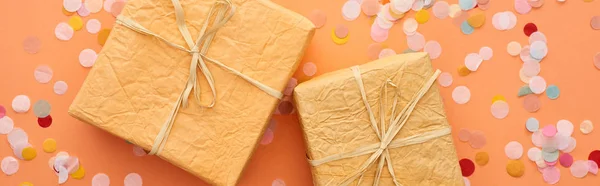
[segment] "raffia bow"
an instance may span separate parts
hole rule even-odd
[[[358,178],[358,184],[359,186],[365,172],[379,159],[377,166],[375,179],[373,185],[378,186],[380,180],[384,165],[386,165],[395,185],[398,186],[402,185],[396,178],[388,149],[398,148],[411,145],[418,144],[450,134],[451,130],[447,127],[440,129],[399,139],[393,140],[407,121],[418,102],[430,88],[440,73],[440,70],[436,70],[430,78],[425,82],[417,93],[407,104],[395,118],[394,116],[398,102],[398,96],[397,91],[395,91],[391,114],[389,121],[389,129],[386,130],[386,123],[385,112],[387,101],[387,89],[388,85],[397,88],[389,78],[382,87],[379,100],[380,104],[380,124],[378,128],[376,119],[368,102],[362,79],[360,70],[358,66],[353,66],[351,69],[358,86],[366,109],[369,115],[371,126],[375,132],[380,142],[360,147],[352,151],[329,156],[315,160],[308,160],[312,166],[316,166],[330,162],[348,158],[356,157],[369,154],[371,155],[358,169],[345,177],[340,185],[345,186],[350,184]]]
[[[167,140],[175,119],[180,107],[188,107],[188,98],[192,92],[199,105],[206,108],[212,108],[216,102],[216,93],[213,76],[206,65],[206,61],[210,62],[222,68],[247,81],[270,95],[279,99],[283,97],[282,93],[256,80],[251,78],[232,68],[214,59],[207,57],[206,53],[214,37],[217,30],[225,25],[235,13],[235,6],[228,0],[217,0],[211,8],[207,17],[200,31],[198,39],[194,42],[185,23],[184,15],[184,11],[179,0],[171,0],[175,10],[176,22],[179,30],[189,48],[171,42],[158,35],[134,21],[122,15],[118,15],[116,23],[124,26],[136,32],[156,38],[174,48],[192,54],[192,59],[190,65],[190,73],[184,89],[181,93],[172,111],[156,137],[151,150],[148,154],[153,155],[158,154],[163,148]],[[200,105],[200,88],[197,83],[197,68],[201,71],[209,85],[212,95],[212,102],[208,105]],[[210,19],[215,15],[214,25],[209,28]]]

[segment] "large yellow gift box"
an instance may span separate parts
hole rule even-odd
[[[366,64],[325,74],[300,84],[295,88],[294,96],[307,143],[309,162],[312,168],[315,185],[365,185],[452,186],[464,184],[441,98],[437,86],[433,84],[440,72],[432,69],[429,57],[426,53],[409,53],[380,59]]]
[[[129,141],[214,185],[235,185],[254,151],[289,80],[296,69],[314,32],[314,25],[304,17],[267,0],[129,0],[112,31],[89,74],[69,109],[70,115]]]

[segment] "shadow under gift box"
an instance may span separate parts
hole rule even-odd
[[[432,68],[429,57],[426,53],[409,53],[384,58],[349,69],[343,69],[325,74],[300,84],[295,88],[294,96],[308,149],[309,161],[312,165],[313,176],[315,185],[342,185],[344,179],[359,169],[374,153],[366,153],[362,155],[325,162],[323,158],[338,155],[371,145],[374,152],[379,148],[380,139],[373,128],[371,118],[363,100],[356,75],[360,76],[364,89],[365,98],[372,111],[374,120],[379,130],[390,131],[394,97],[398,97],[394,115],[395,119],[422,88],[424,94],[416,104],[405,123],[396,135],[391,135],[391,140],[398,141],[408,138],[416,139],[432,133],[438,133],[428,140],[413,144],[388,149],[390,158],[382,162],[381,178],[378,185],[395,185],[387,165],[387,160],[392,164],[394,174],[398,183],[407,186],[452,186],[464,184],[443,105],[437,86],[434,82],[437,76]],[[362,178],[350,179],[350,185],[357,185],[359,179],[361,185],[374,185],[376,170],[380,164],[378,157],[366,170]],[[383,101],[384,118],[382,123],[380,112],[380,106]],[[431,81],[432,87],[423,90],[427,81]],[[387,84],[386,91],[382,87]],[[382,157],[386,152],[382,151]]]
[[[191,54],[174,48],[153,37],[141,34],[121,25],[116,24],[98,58],[69,109],[69,115],[98,127],[148,150],[152,147],[159,131],[172,112],[190,74]],[[216,104],[211,108],[203,108],[198,104],[209,105],[213,96],[203,73],[197,70],[201,104],[190,95],[188,107],[179,109],[168,139],[158,156],[214,185],[235,185],[256,148],[259,141],[278,102],[277,98],[269,95],[243,79],[208,61],[207,67],[213,75],[216,92]],[[280,92],[284,90],[290,78],[297,68],[306,48],[314,33],[314,25],[304,17],[267,0],[232,0],[236,12],[225,25],[218,30],[207,52],[208,56]],[[121,14],[175,44],[187,46],[176,24],[172,0],[129,0]],[[214,0],[191,1],[181,0],[186,23],[193,38],[197,38],[211,8],[215,4]]]

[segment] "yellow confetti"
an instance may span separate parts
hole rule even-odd
[[[68,24],[76,31],[82,29],[83,25],[83,21],[82,21],[81,17],[77,16],[73,16],[69,19]]]
[[[105,29],[101,30],[98,34],[98,43],[102,46],[104,45],[111,31],[111,29]]]
[[[75,179],[82,179],[85,175],[85,170],[81,164],[79,165],[79,169],[75,172],[71,174],[71,177]]]
[[[582,0],[585,2],[593,2],[595,0]]]
[[[332,31],[331,37],[334,42],[335,43],[339,45],[345,44],[349,39],[349,34],[344,38],[338,38],[335,33],[335,29],[333,30]]]
[[[51,153],[56,151],[57,145],[55,140],[51,138],[46,139],[43,143],[43,148],[44,152]]]
[[[28,182],[23,182],[18,185],[20,186],[34,186],[32,183]]]
[[[404,17],[404,13],[399,13],[399,14],[393,11],[393,6],[389,6],[389,10],[390,8],[389,12],[392,18],[396,19],[400,19],[400,18]]]
[[[22,155],[24,159],[30,161],[28,160],[33,160],[37,155],[37,154],[36,150],[32,147],[27,147],[22,150]]]
[[[470,74],[471,72],[467,67],[463,65],[464,66],[459,67],[458,70],[458,74],[461,76],[466,76]]]
[[[63,6],[62,10],[63,14],[67,16],[70,16],[74,14],[74,12],[71,12],[67,11]]]
[[[496,102],[497,101],[505,101],[506,103],[506,100],[504,96],[500,95],[497,95],[492,98],[492,103]]]
[[[415,14],[415,19],[418,23],[423,24],[427,22],[429,20],[430,16],[428,11],[424,9],[420,10]]]
[[[473,15],[467,19],[468,24],[473,27],[476,28],[477,28],[481,27],[484,23],[486,18],[484,13],[482,12]]]
[[[524,170],[525,168],[523,162],[519,160],[509,160],[509,161],[507,164],[506,169],[509,175],[513,177],[520,177],[524,174]]]
[[[452,4],[451,6],[450,4],[449,11],[449,16],[452,18],[454,18],[462,11],[459,5],[457,4]]]
[[[487,152],[478,152],[475,157],[475,161],[478,165],[482,166],[486,165],[489,161],[489,156]]]

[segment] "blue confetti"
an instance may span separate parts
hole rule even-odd
[[[472,9],[474,4],[474,0],[459,0],[459,5],[462,10],[466,11]]]
[[[548,98],[554,100],[558,98],[560,94],[560,92],[559,88],[555,85],[551,85],[549,86],[548,86],[546,90],[546,94]]]
[[[461,25],[460,27],[462,32],[467,35],[469,35],[473,33],[474,32],[474,28],[469,25],[467,21],[464,21]]]
[[[536,118],[532,117],[530,118],[526,121],[526,126],[527,130],[531,132],[535,132],[539,130],[539,122]]]

